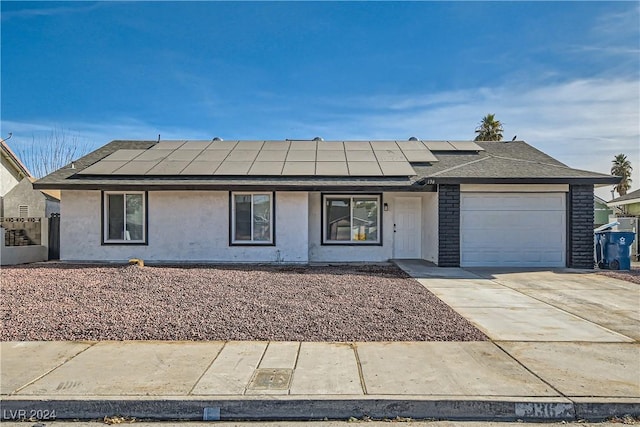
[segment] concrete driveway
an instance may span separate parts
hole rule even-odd
[[[636,342],[640,340],[640,285],[599,275],[583,270],[560,269],[556,270],[527,270],[438,268],[423,262],[413,261],[398,261],[397,264],[433,293],[473,323],[494,341]]]

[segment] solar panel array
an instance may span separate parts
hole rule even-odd
[[[147,149],[120,149],[78,173],[85,175],[167,176],[240,176],[244,175],[263,176],[411,176],[416,174],[410,163],[430,163],[439,161],[431,151],[483,150],[474,142],[441,142],[433,143],[418,141],[232,141],[214,140],[210,141],[162,141]]]

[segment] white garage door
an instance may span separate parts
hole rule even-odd
[[[565,267],[566,228],[566,218],[565,193],[461,193],[461,266],[544,267]]]

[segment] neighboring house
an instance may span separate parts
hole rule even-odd
[[[60,190],[35,190],[33,187],[34,178],[26,177],[5,195],[4,200],[4,215],[7,217],[20,217],[24,218],[31,217],[47,218],[53,213],[60,213]]]
[[[0,140],[0,217],[6,216],[4,213],[4,196],[23,179],[31,176],[31,174],[17,156],[13,153],[4,140]]]
[[[606,201],[598,196],[594,196],[594,228],[610,223],[610,216],[621,214],[621,210],[616,207],[609,207]]]
[[[621,216],[640,216],[640,188],[623,196],[621,196],[612,200],[607,203],[607,206],[611,208],[617,208],[621,210]]]
[[[217,138],[211,141],[114,141],[34,183],[34,189],[61,189],[61,259],[68,261],[120,261],[138,257],[149,261],[330,263],[335,262],[382,262],[391,259],[424,259],[441,266],[593,267],[594,185],[614,185],[620,178],[570,168],[522,141],[505,142],[393,141],[325,141],[321,140],[245,141],[223,141]]]

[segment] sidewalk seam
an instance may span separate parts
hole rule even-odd
[[[351,343],[352,348],[354,352],[355,357],[358,370],[361,387],[363,391],[364,395],[368,395],[368,392],[366,386],[362,369],[361,362],[359,356],[357,345],[356,343]]]
[[[559,396],[564,398],[568,400],[574,404],[573,400],[572,400],[567,396],[550,383],[541,377],[536,373],[525,365],[515,357],[508,352],[495,341],[490,342],[498,348],[510,358],[516,362],[517,364],[521,366],[527,371],[537,378],[542,382],[547,385],[552,389],[559,394]]]
[[[76,357],[81,354],[88,350],[99,343],[98,341],[92,343],[86,348],[71,356],[63,361],[59,364],[54,367],[26,384],[9,393],[9,395],[15,395],[22,390],[48,375]]]
[[[207,366],[202,373],[195,382],[193,386],[190,389],[187,394],[188,396],[192,395],[193,391],[211,367],[224,348],[225,348],[228,341],[224,341],[223,345],[221,347],[216,354],[212,360]]]
[[[291,375],[289,386],[287,391],[287,395],[291,395],[291,387],[293,384],[295,374],[300,354],[302,341],[298,341],[297,343],[298,345],[295,359]]]

